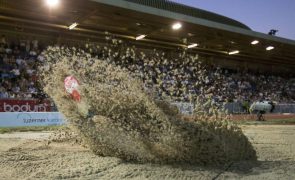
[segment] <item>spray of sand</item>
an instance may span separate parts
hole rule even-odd
[[[215,165],[229,163],[242,160],[256,160],[256,153],[249,141],[243,134],[240,128],[230,124],[226,121],[215,120],[197,121],[184,121],[179,119],[176,111],[169,104],[164,102],[158,103],[149,95],[144,91],[142,83],[127,72],[113,65],[101,60],[93,58],[90,55],[79,50],[56,47],[50,47],[43,53],[46,60],[44,64],[40,69],[40,75],[44,90],[55,102],[60,112],[62,112],[71,126],[83,139],[83,140],[92,151],[98,155],[118,157],[129,161],[163,163],[183,162],[195,164],[213,164]],[[64,78],[70,75],[75,76],[80,83],[79,90],[82,98],[80,103],[71,99],[64,89]]]

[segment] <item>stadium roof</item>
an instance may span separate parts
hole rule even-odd
[[[181,47],[185,47],[190,44],[197,42],[198,46],[191,49],[191,51],[226,58],[233,59],[239,62],[244,61],[255,63],[269,64],[274,65],[283,65],[287,67],[295,67],[295,41],[252,31],[243,24],[225,17],[197,9],[162,0],[61,0],[60,6],[55,9],[50,9],[45,5],[44,1],[28,0],[2,0],[0,8],[0,24],[2,32],[20,32],[28,34],[58,36],[73,38],[88,39],[88,38],[98,40],[103,38],[105,30],[119,37],[134,40],[135,43],[156,47],[170,48]],[[183,28],[176,31],[171,29],[171,25],[176,22],[182,22]],[[140,41],[135,41],[135,37],[142,34],[148,35]],[[79,25],[74,29],[69,31],[68,27],[76,21]],[[228,55],[229,51],[237,50],[241,53],[233,55]],[[260,44],[251,45],[252,40],[258,40]],[[274,50],[266,51],[267,46],[273,46]]]
[[[210,12],[200,9],[188,6],[170,1],[166,0],[125,0],[134,3],[141,4],[147,6],[173,12],[182,14],[198,18],[206,19],[207,20],[221,23],[246,29],[250,30],[250,28],[242,23],[224,16],[223,16]]]

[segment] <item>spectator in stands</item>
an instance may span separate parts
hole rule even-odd
[[[6,37],[5,35],[1,35],[1,39],[0,44],[2,45],[6,45],[7,44]]]
[[[16,84],[15,84],[12,89],[12,92],[16,94],[19,94],[20,92],[20,87]]]
[[[16,77],[20,76],[20,72],[19,68],[15,65],[13,69],[11,71],[14,75]]]
[[[2,85],[1,83],[0,86],[0,98],[5,98],[3,99],[8,98],[8,94],[6,90]]]
[[[5,51],[5,47],[4,44],[0,44],[0,54],[4,54],[6,50]]]
[[[32,42],[33,46],[33,49],[38,49],[38,40],[34,39]]]

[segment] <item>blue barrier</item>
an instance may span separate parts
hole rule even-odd
[[[17,127],[36,126],[45,126],[58,125],[62,125],[66,123],[64,116],[61,113],[57,112],[1,112],[0,115],[0,127]]]

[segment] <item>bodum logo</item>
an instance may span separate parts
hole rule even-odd
[[[46,104],[30,105],[32,104],[27,103],[23,105],[13,105],[7,104],[5,101],[3,105],[4,109],[4,112],[46,112]]]

